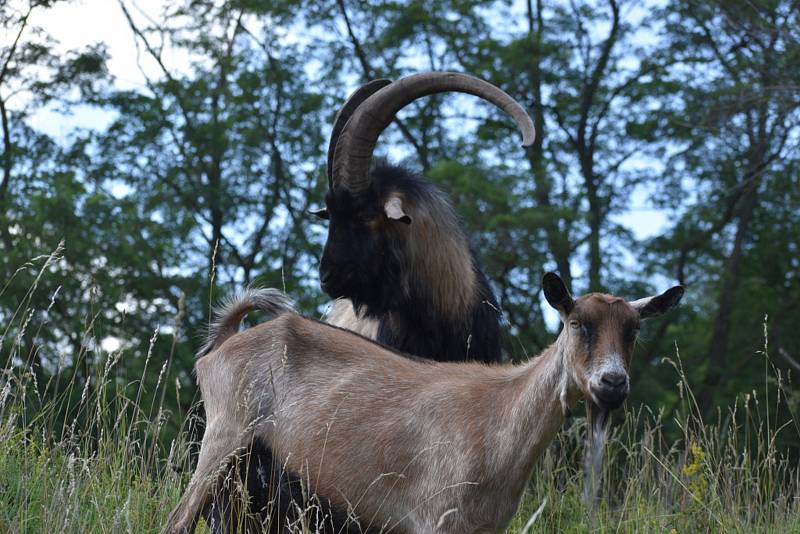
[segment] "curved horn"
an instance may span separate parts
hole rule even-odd
[[[392,80],[384,79],[376,79],[365,84],[353,92],[338,112],[335,118],[330,138],[327,159],[327,171],[329,184],[329,188],[332,188],[332,177],[333,159],[336,145],[339,137],[347,122],[357,107],[373,94],[382,88],[390,84]]]
[[[527,147],[533,144],[535,137],[535,129],[532,121],[522,106],[502,90],[483,80],[464,74],[449,72],[429,72],[409,76],[396,81],[369,96],[352,114],[339,136],[334,149],[330,174],[332,187],[340,183],[347,189],[356,193],[369,187],[369,168],[374,148],[380,134],[391,122],[398,111],[411,102],[424,96],[449,91],[468,93],[482,98],[494,104],[512,117],[521,131],[523,138],[522,146]]]

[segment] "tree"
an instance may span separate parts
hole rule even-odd
[[[670,233],[652,244],[659,265],[693,288],[705,313],[710,336],[703,336],[707,361],[701,401],[709,409],[716,392],[728,394],[742,384],[753,384],[745,369],[758,369],[750,356],[762,346],[760,324],[768,313],[773,326],[772,337],[779,345],[797,347],[797,339],[786,322],[798,305],[799,287],[791,265],[777,259],[785,255],[778,252],[773,262],[758,254],[783,246],[786,252],[796,247],[796,234],[785,234],[796,228],[799,205],[793,192],[798,186],[797,141],[800,130],[800,78],[794,66],[800,56],[800,23],[796,2],[737,2],[698,4],[679,1],[671,3],[663,12],[670,46],[667,52],[673,64],[667,76],[677,98],[666,100],[664,136],[673,147],[661,193],[663,203],[680,215]]]
[[[53,39],[30,23],[32,13],[51,7],[54,2],[31,2],[0,7],[0,21],[14,40],[0,48],[0,110],[3,138],[3,170],[0,185],[0,271],[2,275],[0,311],[3,369],[18,371],[20,386],[33,378],[31,400],[25,404],[34,415],[53,398],[78,396],[109,355],[101,348],[101,341],[112,336],[134,352],[147,350],[147,341],[156,325],[177,312],[164,297],[187,290],[180,276],[164,276],[159,268],[177,261],[163,244],[164,229],[143,218],[134,204],[111,193],[109,184],[91,175],[98,146],[92,132],[75,131],[65,141],[57,141],[31,128],[26,121],[37,111],[69,108],[78,103],[98,104],[109,90],[105,50],[100,44],[58,56]],[[118,377],[123,385],[140,378],[142,368],[134,357],[124,368],[131,374]],[[69,417],[74,404],[66,401],[52,417],[54,426]],[[157,377],[148,375],[144,379],[155,381]]]

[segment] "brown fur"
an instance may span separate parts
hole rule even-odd
[[[602,354],[618,354],[624,357],[624,369],[628,370],[632,353],[634,338],[625,339],[626,329],[638,330],[640,321],[638,314],[624,299],[606,294],[594,293],[576,299],[574,308],[569,316],[569,321],[576,320],[583,326],[589,325],[596,333],[594,341],[591,345],[587,344],[580,348],[579,362],[589,362],[591,353]]]
[[[424,210],[413,204],[405,206],[412,219],[413,237],[406,239],[409,250],[405,284],[409,287],[423,284],[431,287],[431,302],[438,314],[448,317],[458,314],[456,319],[463,320],[472,310],[475,298],[476,275],[466,235],[457,223],[457,218],[450,204],[442,194],[437,205],[426,205]],[[431,207],[448,213],[431,212]],[[410,230],[399,227],[397,231]]]

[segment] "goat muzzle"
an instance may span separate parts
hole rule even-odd
[[[602,375],[599,382],[592,384],[591,389],[595,402],[605,409],[612,410],[616,409],[624,402],[628,395],[630,390],[629,381],[627,374],[621,373],[613,373],[609,372]]]

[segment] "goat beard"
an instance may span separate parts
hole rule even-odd
[[[602,476],[605,444],[607,440],[607,433],[610,421],[610,410],[600,407],[592,400],[587,400],[587,413],[588,433],[585,454],[584,473],[585,477],[584,498],[585,502],[593,512],[599,497],[599,484]]]

